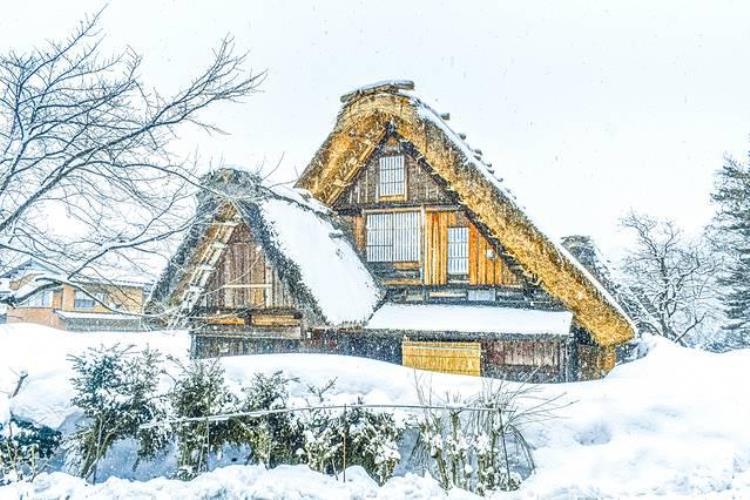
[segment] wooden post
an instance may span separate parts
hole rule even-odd
[[[343,482],[346,483],[346,469],[347,465],[346,460],[346,447],[348,424],[346,408],[346,405],[344,405],[343,410],[343,426],[344,424],[343,431]]]
[[[498,409],[498,414],[500,425],[501,438],[506,471],[506,481],[510,481],[510,473],[508,456],[507,447],[505,436],[505,430],[502,418],[502,409]]]

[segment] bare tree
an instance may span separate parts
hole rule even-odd
[[[98,300],[85,286],[85,278],[109,278],[112,263],[134,265],[154,251],[156,244],[187,228],[186,209],[198,185],[192,164],[169,150],[179,128],[191,124],[213,134],[222,130],[200,119],[200,112],[220,102],[233,102],[255,91],[264,74],[243,73],[244,55],[235,55],[231,38],[222,40],[206,68],[169,98],[144,87],[139,74],[142,57],[130,49],[112,57],[103,57],[100,12],[85,19],[69,37],[23,54],[12,51],[0,56],[0,272],[31,256],[55,271],[36,278],[35,286],[26,287],[22,296],[11,294],[2,300],[13,305],[42,290],[67,282]]]
[[[635,232],[636,244],[624,258],[623,266],[630,289],[641,298],[648,311],[636,320],[652,331],[683,345],[687,345],[689,336],[698,334],[710,315],[714,297],[713,280],[717,265],[707,245],[701,241],[693,242],[687,241],[682,232],[672,221],[658,220],[642,214],[631,213],[621,221],[623,226]]]

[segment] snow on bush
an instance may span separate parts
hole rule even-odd
[[[17,481],[34,479],[39,472],[46,468],[47,462],[61,444],[62,437],[61,433],[44,426],[38,426],[26,421],[10,418],[4,422],[0,422],[0,486]]]
[[[304,444],[300,455],[311,468],[318,471],[338,476],[346,465],[354,464],[360,466],[381,483],[390,478],[401,457],[398,448],[403,431],[403,422],[394,418],[393,414],[355,406],[347,410],[325,408],[332,405],[328,395],[335,387],[334,379],[319,387],[308,387],[315,398],[306,405],[315,408],[308,412],[301,412],[299,416],[304,432]],[[361,405],[364,401],[360,398],[355,403]]]
[[[140,430],[141,425],[156,419],[164,418],[165,414],[156,394],[161,366],[161,355],[150,348],[137,352],[131,346],[114,345],[106,347],[90,348],[84,353],[70,357],[75,376],[70,381],[76,393],[70,402],[81,410],[84,416],[75,432],[71,435],[68,443],[72,450],[67,459],[78,467],[80,476],[85,478],[92,477],[96,482],[96,465],[116,441],[128,438],[141,440],[138,458],[153,458],[162,445],[157,443],[158,439],[152,431]]]

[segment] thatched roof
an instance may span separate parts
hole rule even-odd
[[[571,253],[590,273],[594,275],[597,279],[617,301],[636,325],[640,332],[649,331],[656,322],[653,318],[654,307],[647,298],[636,290],[630,288],[621,277],[616,275],[616,270],[612,269],[591,237],[584,235],[570,235],[562,238],[561,242],[563,247]]]
[[[382,292],[344,232],[345,228],[330,210],[300,190],[280,185],[266,185],[257,175],[233,169],[223,169],[205,178],[207,189],[200,200],[196,222],[186,236],[155,287],[150,302],[151,307],[167,311],[177,309],[180,314],[187,315],[196,303],[209,279],[211,270],[219,261],[223,247],[229,240],[234,227],[243,223],[247,225],[301,307],[311,310],[316,320],[326,325],[344,325],[361,324],[370,316],[382,297]]]
[[[573,312],[576,321],[590,333],[594,341],[604,347],[626,342],[634,336],[634,326],[616,301],[596,279],[560,246],[544,235],[515,202],[513,197],[495,176],[491,166],[483,162],[481,152],[471,148],[448,126],[443,117],[411,93],[413,86],[410,82],[385,82],[357,90],[346,95],[334,129],[317,152],[297,183],[327,205],[331,206],[350,184],[384,137],[389,128],[413,144],[432,168],[456,194],[459,200],[525,269],[537,277],[544,288]]]

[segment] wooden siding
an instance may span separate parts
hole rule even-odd
[[[481,376],[481,344],[477,342],[449,342],[415,341],[404,339],[402,343],[402,365],[424,370],[477,376]]]
[[[422,166],[416,158],[409,152],[410,148],[402,146],[391,138],[390,142],[386,142],[369,158],[365,167],[358,174],[351,185],[342,194],[334,204],[335,208],[372,206],[384,203],[394,204],[435,203],[452,203],[452,198],[434,179],[429,168]],[[395,155],[403,155],[405,164],[406,190],[406,196],[400,195],[383,197],[379,195],[379,165],[381,157],[391,157]]]
[[[505,341],[494,341],[487,344],[487,363],[499,366],[519,366],[535,368],[550,367],[560,367],[561,361],[560,341],[548,340],[509,340]]]
[[[469,223],[469,283],[472,285],[500,285],[513,286],[521,284],[518,278],[512,271],[499,253],[498,248],[488,241],[481,233],[474,224]]]
[[[426,285],[443,285],[448,283],[448,227],[469,227],[469,240],[468,285],[497,285],[512,286],[519,285],[519,280],[498,252],[497,248],[483,236],[477,227],[460,211],[427,211],[426,216],[425,231],[426,235],[425,242],[426,247],[424,265],[424,280]]]
[[[245,224],[240,224],[235,229],[206,287],[203,304],[209,308],[218,310],[256,308],[290,308],[294,306],[294,301],[285,285],[280,279],[277,271],[268,259],[259,243],[254,238]]]
[[[516,339],[512,340],[482,340],[484,354],[482,371],[484,376],[531,382],[565,381],[568,364],[567,345],[565,340],[555,339],[535,339],[531,340]]]

